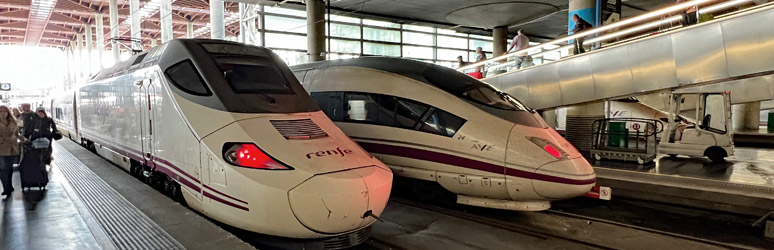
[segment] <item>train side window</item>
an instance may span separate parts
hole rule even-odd
[[[377,95],[364,94],[358,93],[346,93],[345,96],[346,100],[346,104],[345,108],[347,112],[344,118],[345,121],[353,121],[371,123],[376,123],[377,119],[377,115],[378,105],[376,101]]]
[[[166,69],[165,73],[174,85],[181,90],[190,94],[204,96],[211,95],[210,91],[207,87],[194,66],[190,60],[184,60]]]
[[[447,112],[436,108],[433,112],[424,119],[420,127],[420,131],[432,133],[449,137],[452,137],[466,121],[462,118]]]
[[[339,122],[344,120],[343,92],[316,92],[311,94],[311,96],[316,102],[323,111],[332,121]]]
[[[396,115],[395,111],[396,105],[396,97],[392,96],[384,95],[379,95],[377,122],[380,125],[395,127],[397,126],[395,115]]]
[[[413,129],[424,113],[428,110],[428,106],[420,103],[400,98],[397,98],[396,119],[399,127]]]

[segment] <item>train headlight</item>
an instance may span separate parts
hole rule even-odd
[[[289,170],[293,168],[287,166],[268,155],[259,148],[254,143],[226,143],[223,148],[223,158],[229,163],[236,166],[258,169],[277,170]]]
[[[535,144],[540,147],[549,154],[559,159],[563,159],[568,157],[568,155],[558,147],[549,141],[545,139],[537,137],[532,137],[526,136],[527,139]]]

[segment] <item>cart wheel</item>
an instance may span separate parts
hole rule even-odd
[[[598,161],[600,161],[602,158],[600,154],[596,153],[595,155],[594,153],[594,159]]]
[[[642,157],[638,157],[637,159],[637,163],[641,165],[645,164],[645,161]]]

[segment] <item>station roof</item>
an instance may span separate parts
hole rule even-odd
[[[358,0],[331,0],[331,14],[392,21],[407,24],[427,25],[443,28],[451,28],[461,32],[485,35],[491,35],[491,27],[506,25],[512,33],[519,29],[524,29],[525,33],[536,38],[550,39],[566,34],[568,0],[507,1],[499,0]],[[87,24],[95,25],[95,13],[103,13],[104,35],[109,38],[109,17],[108,12],[109,0],[0,0],[0,44],[20,44],[36,46],[65,47],[75,39],[75,34],[83,33]],[[185,37],[187,21],[192,21],[195,30],[207,30],[206,26],[209,22],[209,0],[172,0],[172,9],[174,37]],[[150,44],[150,39],[160,39],[160,21],[158,7],[142,8],[159,2],[159,0],[140,0],[142,13],[146,13],[141,24],[144,44]],[[671,0],[624,0],[622,10],[624,17],[633,16],[642,12],[675,3]],[[129,0],[118,0],[119,18],[119,36],[129,37],[130,23],[126,20],[129,13]],[[274,1],[270,0],[238,0],[238,1],[276,5],[296,9],[304,9],[304,4],[297,0]],[[238,2],[226,2],[226,20],[237,20]],[[237,21],[227,22],[226,34],[232,36],[237,35],[239,31]],[[208,37],[209,32],[201,32],[200,36]],[[96,34],[92,34],[92,41],[96,41]]]

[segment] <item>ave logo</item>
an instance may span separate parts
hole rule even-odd
[[[319,151],[306,154],[306,156],[309,160],[313,157],[322,157],[334,155],[340,155],[338,156],[343,157],[346,155],[352,154],[353,152],[352,150],[346,149],[341,150],[338,146],[335,150],[331,150]]]

